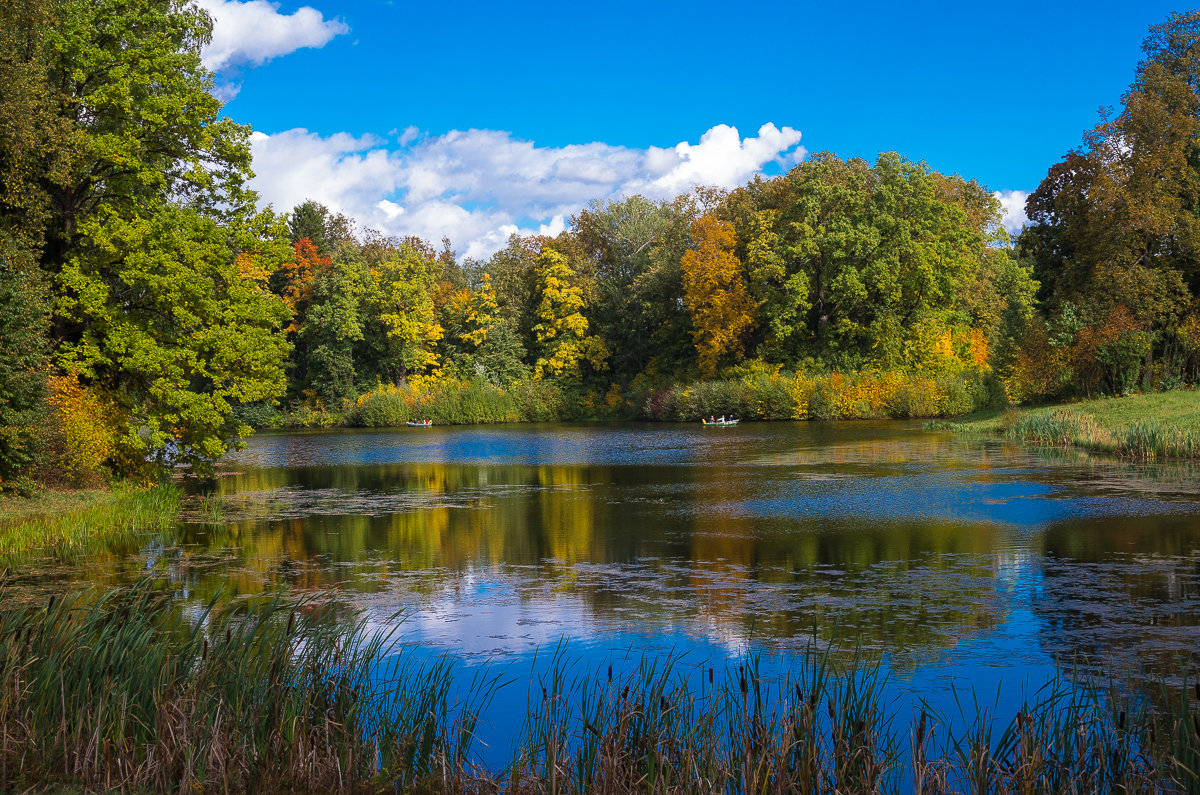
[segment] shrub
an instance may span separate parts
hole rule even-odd
[[[379,386],[375,390],[365,393],[359,397],[350,415],[351,424],[367,427],[393,427],[403,425],[414,417],[411,399],[393,386]]]
[[[525,380],[512,383],[509,392],[516,405],[520,419],[527,421],[553,421],[566,418],[568,414],[566,401],[561,388],[549,382],[538,380]]]
[[[107,478],[107,465],[115,454],[120,422],[115,407],[93,388],[82,386],[74,375],[53,376],[49,379],[50,395],[48,400],[51,411],[49,435],[50,463],[48,476],[72,485],[96,485]]]
[[[240,404],[234,407],[233,414],[235,419],[253,428],[258,429],[275,427],[280,421],[280,413],[277,408],[265,401],[246,404]]]

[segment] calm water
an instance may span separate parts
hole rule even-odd
[[[241,595],[283,588],[353,604],[382,626],[403,610],[402,635],[465,659],[522,661],[564,637],[582,657],[682,651],[707,660],[759,649],[784,660],[792,650],[827,644],[884,660],[898,692],[946,693],[952,687],[994,694],[998,684],[1043,682],[1057,661],[1093,660],[1126,675],[1173,676],[1193,664],[1200,645],[1200,484],[1191,466],[1154,468],[1025,450],[1010,444],[923,430],[914,423],[753,423],[732,428],[644,424],[563,425],[316,432],[258,436],[224,462],[213,486],[224,511],[219,522],[194,511],[176,538],[113,560],[93,561],[81,578],[120,580],[157,567],[176,581],[181,597],[200,601],[221,589]]]

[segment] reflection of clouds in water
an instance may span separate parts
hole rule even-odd
[[[816,480],[811,478],[773,479],[766,487],[754,488],[754,495],[744,501],[714,506],[714,510],[763,518],[790,517],[804,519],[827,517],[858,517],[866,519],[912,520],[925,519],[1034,527],[1079,517],[1116,517],[1162,515],[1195,511],[1195,503],[1180,504],[1126,497],[1068,497],[1053,485],[1030,482],[997,482],[947,476],[934,478],[924,474],[914,477],[885,476]]]
[[[641,563],[476,567],[454,574],[438,569],[394,576],[381,592],[354,598],[380,620],[400,610],[403,614],[402,636],[407,640],[427,642],[467,656],[521,655],[564,638],[594,644],[642,632],[711,645],[735,656],[753,649],[799,652],[812,647],[822,649],[832,641],[877,655],[888,653],[903,661],[914,661],[1002,622],[1009,605],[996,591],[985,559],[961,555],[940,567],[878,564],[853,573],[824,566],[807,571],[751,571],[748,567],[652,559]]]

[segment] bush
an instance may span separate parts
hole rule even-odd
[[[99,484],[108,477],[107,466],[116,452],[116,444],[120,425],[116,408],[94,389],[81,385],[75,376],[51,376],[49,383],[50,426],[48,430],[50,458],[47,476],[71,485],[86,486]]]
[[[519,421],[520,417],[517,402],[512,395],[480,379],[468,382],[447,382],[439,383],[428,391],[417,394],[414,404],[414,409],[418,417],[431,419],[435,424],[488,424]]]
[[[545,381],[524,380],[515,382],[510,385],[509,392],[516,405],[520,419],[527,421],[552,421],[564,419],[568,416],[566,401],[561,389],[555,385]]]
[[[233,410],[233,416],[236,420],[256,429],[275,427],[280,421],[280,412],[270,403],[264,401],[255,403],[236,405]]]
[[[412,401],[397,388],[389,386],[380,386],[375,389],[360,396],[350,416],[351,424],[366,427],[393,427],[403,425],[414,417]]]

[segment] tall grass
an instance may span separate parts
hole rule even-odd
[[[826,654],[810,654],[784,675],[763,676],[756,658],[737,660],[721,670],[699,669],[671,656],[646,658],[628,673],[585,667],[559,648],[545,673],[530,680],[526,714],[506,716],[516,728],[510,761],[489,771],[478,764],[478,725],[500,683],[485,667],[469,682],[456,682],[451,663],[397,650],[387,633],[371,635],[365,622],[340,619],[332,609],[278,599],[243,603],[229,610],[184,608],[150,582],[125,591],[89,592],[34,605],[0,598],[0,791],[59,786],[143,792],[365,792],[654,793],[1103,792],[1193,792],[1200,788],[1200,718],[1188,683],[1157,710],[1060,677],[1001,724],[975,703],[966,704],[958,722],[921,708],[908,725],[893,717],[884,700],[887,683],[869,663],[838,670]]]
[[[450,667],[443,661],[422,662],[384,654],[387,636],[368,636],[361,623],[341,624],[319,607],[276,600],[219,613],[212,606],[191,615],[148,582],[131,590],[53,599],[44,606],[7,608],[0,613],[0,789],[62,783],[91,789],[160,792],[364,791],[368,783],[386,780],[405,791],[434,788],[440,782],[461,782],[475,775],[465,764],[477,714],[486,704],[487,685],[474,688],[476,697],[460,704],[452,700]]]
[[[754,374],[734,379],[702,381],[670,387],[650,394],[643,404],[643,417],[666,421],[692,421],[713,415],[733,415],[744,418],[770,420],[811,419],[820,420],[881,418],[885,417],[904,418],[957,416],[996,404],[1004,399],[998,382],[971,369],[958,374],[934,375],[896,371],[809,374],[803,373]]]
[[[1135,421],[1130,426],[1113,428],[1100,424],[1094,416],[1073,409],[1054,409],[1029,412],[1009,419],[1003,429],[1006,436],[1031,443],[1052,446],[1076,446],[1095,451],[1113,453],[1139,460],[1154,460],[1164,458],[1193,458],[1200,455],[1200,428],[1184,425],[1169,425],[1151,417]]]
[[[504,389],[479,380],[462,382],[446,381],[427,384],[411,384],[404,387],[381,386],[360,396],[346,416],[349,424],[367,427],[389,427],[402,426],[410,420],[429,419],[438,425],[457,424],[485,424],[528,421],[543,421],[567,419],[574,416],[559,388],[547,382],[537,381],[517,382]]]
[[[25,514],[0,522],[0,567],[18,561],[22,555],[36,552],[43,555],[70,556],[85,553],[99,545],[108,545],[140,539],[147,534],[173,526],[180,512],[181,490],[173,484],[151,488],[120,486],[108,493],[98,492],[95,500],[65,511]]]

